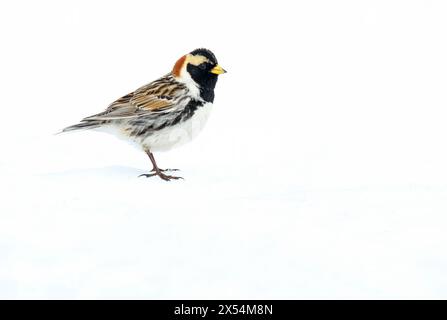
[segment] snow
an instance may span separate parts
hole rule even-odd
[[[2,115],[0,173],[0,298],[85,299],[106,298],[169,299],[309,299],[313,298],[334,299],[443,299],[447,298],[447,179],[446,124],[447,47],[445,39],[447,5],[441,1],[365,1],[263,2],[234,4],[202,1],[155,4],[141,1],[108,2],[107,7],[99,2],[18,1],[0,4]],[[192,144],[155,156],[161,167],[178,168],[185,180],[165,182],[160,179],[136,177],[152,168],[146,154],[105,133],[89,132],[55,135],[59,130],[101,110],[118,97],[166,73],[181,55],[201,46],[211,48],[228,73],[219,77],[213,112],[204,130]]]

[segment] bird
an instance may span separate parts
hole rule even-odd
[[[204,48],[198,48],[178,59],[169,73],[123,96],[110,104],[103,112],[84,118],[77,124],[65,128],[61,132],[67,132],[79,130],[95,130],[110,133],[131,143],[146,153],[153,166],[151,172],[138,176],[149,177],[157,176],[166,181],[184,179],[179,176],[174,176],[166,172],[179,170],[177,169],[159,169],[152,152],[167,151],[191,141],[199,133],[206,123],[212,109],[215,96],[214,91],[217,82],[218,76],[227,72],[219,64],[213,52]]]

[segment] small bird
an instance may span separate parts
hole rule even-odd
[[[214,99],[214,89],[219,75],[226,72],[218,63],[214,54],[209,49],[199,48],[181,57],[175,64],[171,72],[160,78],[122,97],[110,104],[105,111],[83,119],[80,123],[63,129],[62,132],[87,129],[91,129],[108,132],[133,143],[147,154],[153,166],[151,173],[139,175],[147,177],[158,176],[163,180],[182,179],[182,177],[169,175],[164,172],[179,170],[177,169],[160,169],[157,165],[153,153],[155,151],[166,151],[192,140],[204,126],[211,111]]]

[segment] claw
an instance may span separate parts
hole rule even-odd
[[[143,176],[147,178],[150,177],[157,175],[156,173],[152,174],[142,174],[137,177],[143,177]]]
[[[167,181],[169,181],[173,179],[176,180],[180,179],[184,180],[184,178],[179,176],[175,176],[167,175],[161,173],[160,175],[159,173],[159,177],[164,180]]]
[[[160,169],[158,170],[162,172],[177,171],[181,171],[178,169],[171,169],[167,168],[169,169]],[[150,171],[152,172],[156,172],[156,169],[154,168]]]
[[[155,176],[157,176],[157,175],[162,179],[166,181],[182,179],[183,180],[185,179],[182,177],[176,176],[166,175],[161,172],[160,173],[142,174],[137,177],[143,177],[143,176],[147,178]]]

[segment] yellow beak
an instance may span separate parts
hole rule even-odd
[[[216,75],[222,74],[227,72],[219,65],[216,65],[210,72],[214,74],[218,74]]]

